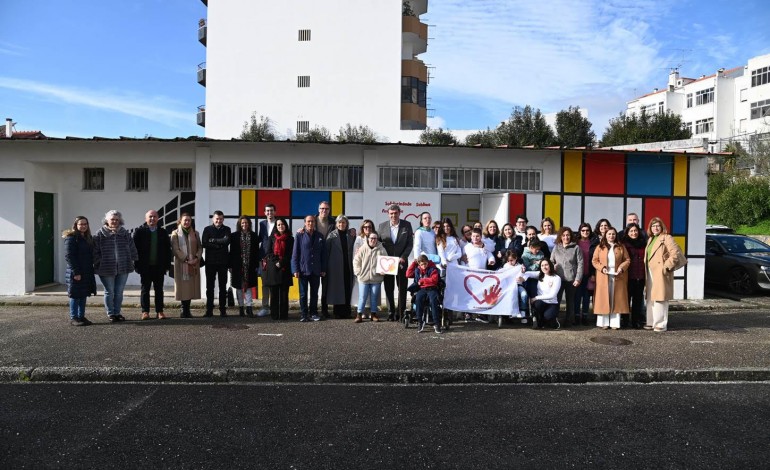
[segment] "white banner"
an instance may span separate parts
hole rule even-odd
[[[521,274],[516,270],[494,271],[473,269],[455,264],[449,264],[447,268],[446,285],[444,300],[444,307],[451,310],[471,313],[523,317],[519,311],[517,275]]]

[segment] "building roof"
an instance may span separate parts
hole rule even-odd
[[[28,140],[33,139],[48,139],[40,130],[32,130],[30,131],[12,131],[12,136],[10,139]],[[0,128],[0,139],[9,139],[6,136],[6,125],[2,125]]]

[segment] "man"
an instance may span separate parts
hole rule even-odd
[[[258,235],[260,241],[259,256],[260,260],[266,256],[265,249],[270,236],[274,233],[276,220],[276,212],[274,203],[267,203],[264,208],[265,220],[259,222]],[[262,303],[262,309],[258,312],[257,316],[261,317],[269,315],[269,301],[270,287],[265,286],[265,282],[266,272],[263,271],[260,262],[259,269],[262,281],[261,295]]]
[[[215,210],[212,217],[212,224],[203,229],[202,244],[205,250],[204,258],[205,262],[206,286],[206,312],[204,316],[209,317],[213,316],[214,300],[214,287],[217,277],[219,282],[219,310],[222,317],[227,316],[227,287],[229,252],[228,248],[230,241],[231,229],[224,225],[224,215],[222,211]]]
[[[380,224],[378,232],[384,248],[389,256],[396,256],[400,258],[398,271],[396,276],[390,275],[384,275],[384,281],[385,291],[389,310],[388,321],[398,321],[406,308],[407,279],[406,275],[407,261],[413,246],[413,231],[410,223],[400,219],[401,210],[397,204],[389,205],[388,212],[389,221]],[[397,312],[394,299],[394,289],[397,283],[399,294]]]
[[[322,236],[325,241],[330,232],[334,230],[336,223],[334,217],[331,216],[330,211],[330,203],[327,201],[323,201],[319,204],[318,213],[315,219],[315,225],[316,229]],[[324,276],[321,280],[321,311],[324,318],[329,318],[327,297],[328,293],[327,279]]]
[[[315,216],[309,215],[304,218],[304,227],[297,234],[294,244],[291,261],[291,269],[292,273],[299,283],[300,297],[301,322],[316,321],[322,320],[318,314],[318,290],[321,278],[325,277],[326,271],[326,261],[325,240],[321,233],[315,228]]]
[[[519,237],[522,245],[526,243],[527,239],[526,235],[526,231],[528,220],[526,216],[522,214],[523,215],[517,215],[514,228],[514,232],[515,236]],[[518,254],[521,255],[521,253]]]
[[[627,213],[625,227],[633,223],[637,224],[639,226],[640,236],[645,243],[648,237],[648,236],[645,230],[641,227],[639,216],[633,212]],[[625,229],[618,232],[617,238],[618,240],[622,239],[624,235]]]
[[[141,289],[140,302],[142,311],[141,320],[148,320],[150,316],[150,287],[154,286],[155,311],[158,319],[167,319],[163,312],[164,302],[163,286],[165,274],[171,264],[171,248],[169,235],[165,229],[158,226],[159,215],[155,210],[150,210],[145,215],[145,222],[134,231],[133,238],[138,254],[135,270],[140,275]]]

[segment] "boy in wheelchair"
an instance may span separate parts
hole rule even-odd
[[[414,282],[409,286],[408,290],[414,294],[415,311],[417,316],[418,326],[418,333],[423,331],[425,326],[425,320],[423,314],[426,301],[429,305],[434,323],[434,332],[441,335],[441,313],[439,305],[439,288],[440,276],[439,271],[434,262],[430,261],[426,255],[422,254],[414,261],[409,266],[406,273],[406,278],[414,278]]]

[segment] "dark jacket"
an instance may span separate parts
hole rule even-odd
[[[241,236],[243,232],[239,231],[231,234],[230,238],[229,259],[229,267],[231,270],[231,285],[240,290],[244,285],[244,281],[242,273],[243,269],[243,261],[241,255]],[[245,280],[246,287],[257,287],[257,272],[259,264],[259,240],[255,232],[251,231],[247,233],[251,240],[250,249],[248,256],[248,276]]]
[[[326,273],[326,262],[325,241],[323,235],[315,229],[312,234],[304,230],[296,234],[292,253],[291,268],[292,273],[298,273],[303,276],[307,276],[312,275],[319,276],[322,272]]]
[[[127,274],[134,271],[134,264],[137,259],[137,251],[130,233],[124,227],[120,227],[116,232],[112,232],[107,226],[103,226],[94,237],[94,266],[96,274],[104,276],[115,276],[118,274]]]
[[[147,273],[149,268],[152,232],[146,223],[134,230],[133,237],[134,243],[137,249],[138,257],[135,268],[137,273],[141,275]],[[169,233],[163,228],[158,226],[156,230],[158,239],[157,244],[157,251],[156,266],[161,266],[165,272],[170,268],[172,260],[172,254]]]
[[[93,262],[93,249],[86,239],[73,230],[68,230],[63,234],[64,240],[64,256],[67,267],[66,268],[65,278],[68,296],[72,298],[83,298],[96,294],[96,286]],[[81,279],[78,281],[74,280],[74,275],[80,275]]]
[[[291,263],[294,243],[294,239],[290,234],[286,241],[286,248],[283,256],[279,257],[273,253],[275,241],[275,231],[268,239],[264,247],[265,251],[266,272],[264,284],[267,286],[276,286],[278,285],[289,286],[293,285],[293,280],[291,267]],[[276,263],[280,263],[280,267],[276,267]]]
[[[273,228],[271,232],[268,231],[267,219],[258,222],[258,236],[260,244],[259,253],[261,260],[267,252],[266,250],[266,246],[270,237],[276,230],[275,224],[278,220],[277,218],[273,224]]]
[[[378,230],[381,242],[389,256],[397,256],[401,258],[406,262],[413,248],[413,231],[410,223],[402,219],[399,222],[399,226],[396,240],[392,240],[390,229],[390,221],[388,220],[379,225]]]
[[[219,229],[212,224],[204,228],[201,238],[202,244],[205,250],[204,257],[206,265],[229,265],[229,260],[228,247],[230,243],[231,228],[223,224]]]

